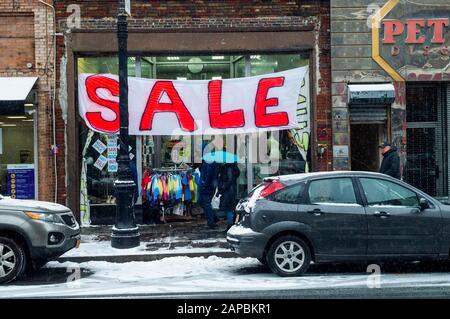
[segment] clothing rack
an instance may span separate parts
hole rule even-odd
[[[174,166],[176,167],[171,167],[149,168],[147,170],[157,174],[164,173],[191,173],[195,170],[194,169],[189,167],[185,168],[178,167]],[[162,218],[164,223],[166,223],[165,216],[165,210],[169,208],[164,205],[165,204],[160,204],[160,208],[162,212]]]
[[[193,170],[193,168],[179,168],[173,167],[175,168],[169,167],[163,167],[159,168],[154,168],[150,170],[156,173],[171,172],[192,172]]]

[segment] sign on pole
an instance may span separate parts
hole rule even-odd
[[[131,0],[125,0],[125,11],[131,18]]]

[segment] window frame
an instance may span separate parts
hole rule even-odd
[[[307,188],[308,183],[304,181],[300,181],[293,184],[289,185],[286,186],[286,187],[279,190],[269,195],[267,199],[271,201],[276,203],[287,204],[299,205],[304,203],[305,192]],[[303,190],[300,191],[297,198],[297,201],[292,203],[293,202],[286,202],[274,200],[273,197],[282,192],[290,189],[300,185],[300,184],[304,184]]]
[[[347,205],[353,205],[362,206],[362,200],[359,187],[355,180],[355,176],[335,176],[331,177],[322,177],[318,178],[310,179],[307,184],[304,193],[304,200],[305,204],[310,205],[334,205],[338,206]],[[353,188],[356,202],[354,203],[311,203],[310,197],[309,194],[309,189],[312,182],[324,180],[330,180],[333,179],[350,179],[352,183]]]
[[[392,183],[400,187],[406,188],[408,190],[414,193],[416,196],[418,203],[420,202],[420,198],[422,197],[426,199],[428,201],[430,208],[434,208],[434,206],[433,202],[429,200],[428,196],[425,196],[408,186],[389,179],[382,178],[370,176],[361,176],[357,177],[358,186],[360,189],[360,193],[363,200],[363,205],[366,207],[379,207],[380,205],[370,205],[366,196],[364,192],[364,188],[361,179],[371,179],[388,182]],[[420,205],[416,206],[394,205],[382,205],[384,207],[411,208],[411,207],[416,208],[420,208]]]

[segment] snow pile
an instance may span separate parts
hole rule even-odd
[[[191,246],[177,247],[171,247],[172,242],[161,242],[165,245],[157,250],[147,251],[147,243],[142,243],[139,247],[127,249],[118,249],[111,247],[111,243],[108,241],[98,241],[96,242],[82,242],[78,249],[72,249],[60,257],[93,257],[131,255],[144,255],[161,254],[202,253],[225,252],[230,252],[230,250],[226,248],[210,247],[212,248],[192,248]],[[204,240],[197,240],[194,244],[199,244],[203,242],[208,243],[212,241]]]

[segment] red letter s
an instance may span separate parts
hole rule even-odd
[[[111,110],[115,113],[116,117],[114,120],[110,121],[104,119],[101,112],[86,112],[86,118],[90,125],[97,130],[110,133],[114,133],[118,132],[120,127],[119,108],[119,104],[116,102],[100,98],[97,94],[97,89],[108,89],[113,96],[119,96],[119,83],[115,80],[103,76],[93,75],[86,78],[86,88],[87,94],[90,100],[95,103]]]

